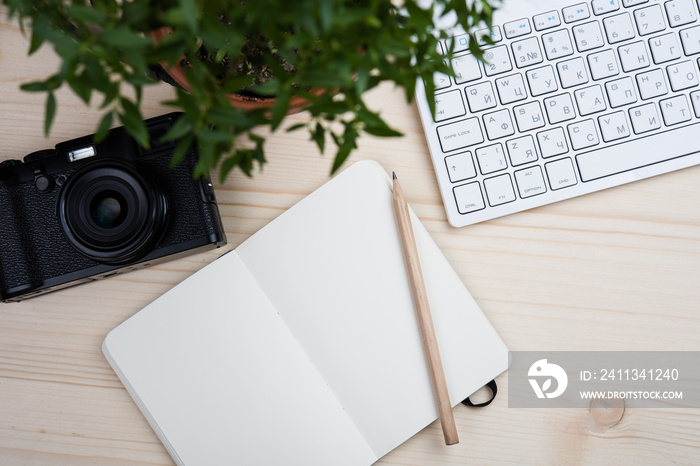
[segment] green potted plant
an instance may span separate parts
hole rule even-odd
[[[494,0],[436,0],[428,7],[419,6],[425,3],[407,0],[398,6],[386,0],[233,0],[175,0],[155,2],[104,0],[51,0],[39,1],[1,0],[31,38],[29,55],[45,43],[51,44],[62,62],[59,69],[44,80],[22,84],[23,91],[46,92],[45,133],[49,132],[56,109],[55,90],[67,84],[86,104],[99,95],[104,113],[96,129],[98,139],[119,122],[139,143],[148,144],[140,109],[144,87],[158,82],[154,74],[177,85],[176,98],[166,103],[185,114],[166,137],[180,140],[174,155],[175,162],[193,144],[198,144],[200,156],[196,174],[219,167],[222,180],[236,166],[248,175],[265,162],[263,128],[276,131],[290,111],[308,111],[308,121],[288,127],[288,131],[306,128],[322,154],[329,139],[336,145],[333,172],[347,159],[361,133],[390,137],[401,135],[365,104],[364,94],[386,80],[404,89],[407,100],[413,100],[416,79],[424,79],[428,92],[432,93],[434,72],[453,74],[448,64],[452,54],[449,45],[441,51],[437,43],[451,44],[446,32],[435,33],[433,25],[435,10],[455,15],[470,35],[470,50],[481,57],[473,30],[490,26]]]

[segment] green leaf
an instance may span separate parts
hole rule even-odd
[[[199,163],[196,174],[202,174],[206,173],[215,166],[215,156],[214,143],[198,138],[197,143],[201,165]]]
[[[31,40],[28,55],[34,54],[46,40],[49,33],[50,24],[48,18],[45,16],[41,15],[33,18],[32,23]]]
[[[202,128],[198,133],[199,140],[204,142],[211,143],[227,142],[232,140],[235,136],[233,134],[228,132],[216,130],[208,128]]]
[[[149,20],[150,17],[154,14],[153,9],[149,2],[129,1],[131,2],[121,2],[122,10],[122,22],[131,25],[135,28],[138,28],[141,23]],[[92,1],[93,7],[89,8],[94,9],[94,1]]]
[[[123,97],[120,101],[123,111],[119,113],[119,117],[127,132],[144,148],[150,147],[149,134],[140,112],[134,103]]]
[[[31,92],[40,92],[49,91],[50,89],[47,81],[33,81],[35,82],[24,83],[20,85],[20,89],[24,91]]]
[[[181,162],[192,146],[194,141],[194,135],[189,135],[178,142],[172,156],[171,162],[171,166],[175,166]]]
[[[290,102],[290,93],[287,91],[281,91],[277,96],[272,110],[271,123],[270,122],[272,131],[276,130],[284,118],[287,114],[289,108]]]
[[[105,25],[105,18],[99,10],[98,8],[94,8],[85,5],[73,4],[68,6],[67,11],[72,20],[82,23],[91,23],[97,25]]]
[[[307,123],[297,123],[287,128],[286,131],[289,132],[295,131],[299,129],[307,127]]]
[[[404,135],[400,132],[395,130],[387,126],[374,126],[368,125],[363,128],[365,132],[376,136],[383,137],[400,137]]]
[[[206,116],[208,122],[225,127],[233,127],[239,130],[244,130],[252,127],[256,124],[254,121],[258,113],[247,111],[245,109],[233,107],[228,102],[224,105],[218,105],[208,110]],[[188,111],[188,116],[191,116]]]
[[[332,28],[333,23],[334,9],[334,0],[323,0],[319,8],[319,17],[322,29],[326,33],[330,32]]]
[[[177,88],[177,96],[176,100],[163,102],[163,104],[175,107],[180,109],[187,113],[190,118],[196,119],[200,115],[200,110],[198,98],[182,89]]]
[[[131,31],[125,27],[120,27],[115,29],[107,29],[102,32],[99,37],[102,42],[110,46],[120,49],[131,49],[144,48],[152,44],[151,40],[144,37],[141,34]]]
[[[44,135],[48,137],[56,112],[56,100],[53,92],[49,92],[47,97],[45,118],[44,125]]]
[[[430,111],[432,116],[435,117],[436,108],[435,97],[435,92],[434,75],[431,75],[428,79],[424,79],[425,90],[425,94],[427,99]]]
[[[99,142],[103,140],[107,135],[112,126],[113,118],[113,112],[109,110],[101,119],[97,131],[95,135],[95,142]]]
[[[321,124],[317,122],[315,129],[311,131],[311,138],[316,144],[319,149],[320,153],[323,154],[325,149],[325,128]]]
[[[197,21],[197,8],[195,0],[179,0],[180,6],[183,13],[183,18],[184,22],[192,32],[197,32],[197,27],[196,23]]]
[[[28,50],[28,55],[31,55],[35,53],[41,46],[44,42],[44,37],[37,34],[35,30],[32,34],[31,39],[29,51]]]
[[[369,77],[369,70],[363,67],[356,70],[355,88],[358,95],[362,94],[366,91],[368,87]]]
[[[107,108],[111,104],[119,97],[120,87],[118,83],[109,81],[105,81],[105,89],[100,89],[100,91],[104,93],[104,100],[100,106],[101,109]]]
[[[233,155],[231,155],[225,159],[221,166],[220,178],[220,182],[224,182],[231,171],[238,163],[240,157],[236,157]]]
[[[358,135],[357,130],[350,124],[346,124],[346,128],[344,134],[340,137],[333,138],[338,142],[341,142],[333,163],[331,171],[331,174],[334,174],[348,158],[352,150],[356,148],[356,139]]]
[[[247,83],[244,85],[249,88],[250,90],[256,94],[263,96],[274,96],[280,92],[281,92],[280,85],[280,80],[274,78],[267,81],[253,85],[255,86],[247,85],[251,82],[249,78]]]
[[[308,72],[304,75],[299,77],[300,84],[311,87],[324,88],[331,88],[342,85],[343,81],[339,76],[338,71],[318,69],[313,71]]]
[[[183,115],[175,121],[175,122],[166,134],[161,139],[168,141],[176,140],[180,139],[189,134],[191,134],[194,128],[194,123],[188,119],[186,115]]]
[[[79,96],[84,103],[89,104],[90,102],[93,87],[90,82],[89,77],[82,72],[80,76],[69,76],[67,79],[68,84],[75,93],[75,94]]]

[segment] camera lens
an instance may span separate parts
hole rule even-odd
[[[59,197],[58,214],[63,233],[72,245],[80,252],[97,261],[105,263],[122,263],[134,260],[147,254],[162,233],[166,217],[166,200],[149,177],[135,166],[119,160],[103,160],[89,163],[72,175],[64,186]]]
[[[128,211],[128,205],[124,197],[115,191],[106,191],[93,199],[90,208],[90,214],[92,219],[99,227],[107,229],[113,228],[119,226],[123,221]]]

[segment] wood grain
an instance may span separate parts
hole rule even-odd
[[[408,201],[511,350],[700,350],[700,166],[460,229],[448,226],[415,105],[406,103],[402,92],[385,85],[367,97],[404,136],[394,139],[362,137],[349,163],[364,159],[378,160],[388,172],[399,172]],[[107,332],[221,253],[217,250],[17,303],[0,306],[0,465],[173,464],[166,452],[101,355],[100,344]],[[378,462],[382,465],[543,464],[700,464],[700,413],[695,409],[626,409],[619,423],[602,430],[588,409],[512,409],[507,407],[508,383],[506,374],[498,378],[499,396],[485,409],[454,408],[454,416],[462,442],[446,447],[437,421]],[[4,20],[6,9],[0,8],[0,160],[18,158],[61,141],[93,133],[100,113],[66,91],[58,92],[59,109],[50,138],[42,137],[44,96],[19,92],[20,83],[44,78],[57,69],[57,61],[48,47],[27,58],[28,43],[17,26]],[[305,133],[280,130],[267,141],[268,165],[251,179],[237,172],[216,187],[230,250],[327,180],[333,154],[320,155]],[[173,96],[167,84],[152,87],[144,95],[146,118],[172,111],[158,103]],[[291,118],[290,125],[307,117],[302,113]]]

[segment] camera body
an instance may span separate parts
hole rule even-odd
[[[149,148],[142,148],[122,127],[113,129],[103,141],[95,143],[93,134],[58,144],[55,149],[35,152],[20,160],[6,160],[0,164],[0,297],[3,302],[17,301],[51,291],[137,269],[226,244],[226,239],[211,181],[207,177],[193,178],[193,170],[199,156],[193,147],[176,166],[171,164],[176,142],[161,140],[180,115],[173,113],[145,121],[151,141]]]

